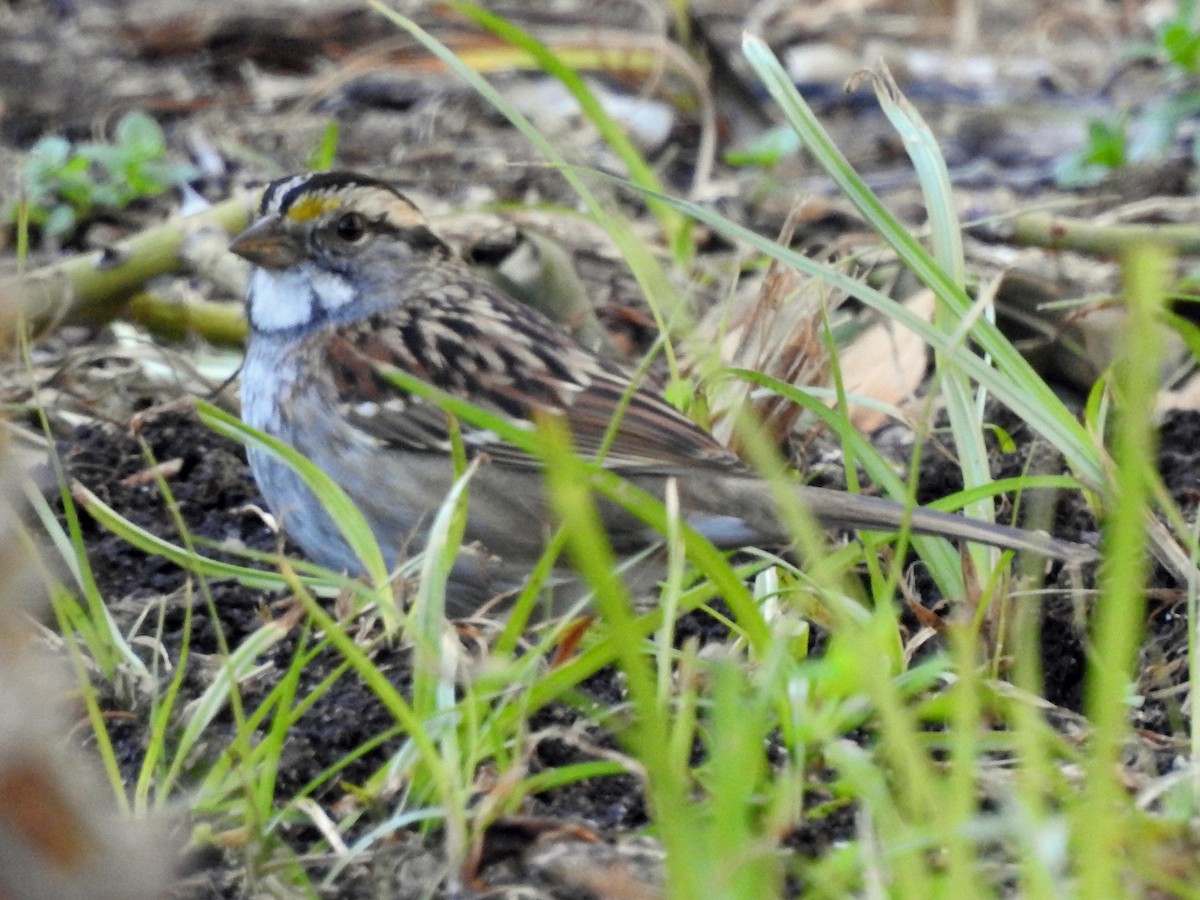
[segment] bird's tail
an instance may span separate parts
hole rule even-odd
[[[966,540],[1006,549],[1029,552],[1073,562],[1094,561],[1098,556],[1095,549],[1086,545],[1056,538],[1045,533],[975,520],[965,516],[921,507],[907,508],[900,504],[884,499],[805,485],[800,490],[800,496],[815,518],[827,527],[873,530],[896,530],[907,526],[913,533],[957,540]]]

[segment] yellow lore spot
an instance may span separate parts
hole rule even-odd
[[[288,208],[286,215],[289,220],[296,222],[310,221],[317,218],[327,212],[337,208],[341,205],[341,199],[335,196],[312,195],[299,199]]]

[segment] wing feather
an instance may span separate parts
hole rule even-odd
[[[631,390],[629,376],[613,364],[595,357],[562,331],[503,295],[474,293],[465,304],[460,293],[443,305],[435,292],[424,297],[421,310],[403,306],[355,323],[342,323],[319,334],[340,412],[378,441],[407,451],[445,453],[450,449],[446,414],[437,406],[408,394],[386,377],[385,369],[398,368],[491,412],[530,424],[538,414],[563,416],[582,455],[599,455],[615,415],[621,414],[620,422],[604,456],[605,465],[624,474],[667,474],[701,467],[740,471],[743,463],[653,390],[639,385]],[[492,434],[464,424],[463,439],[469,452],[486,452],[493,462],[525,469],[537,467],[537,461]]]

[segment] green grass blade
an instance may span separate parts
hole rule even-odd
[[[576,192],[594,220],[608,233],[643,291],[660,332],[665,335],[671,333],[669,325],[677,322],[683,313],[677,293],[644,239],[636,234],[626,219],[606,209],[587,186],[580,174],[533,125],[486,80],[459,59],[443,44],[410,19],[392,10],[378,0],[367,0],[372,8],[410,34],[508,119],[556,168]],[[666,341],[664,349],[673,378],[679,377],[678,364],[670,343]]]
[[[1133,813],[1121,775],[1123,745],[1129,733],[1128,691],[1136,681],[1134,668],[1145,624],[1146,585],[1149,572],[1145,513],[1152,489],[1150,473],[1156,472],[1156,439],[1153,418],[1161,358],[1161,308],[1168,289],[1169,260],[1161,249],[1146,245],[1129,247],[1123,261],[1127,315],[1123,351],[1114,371],[1118,413],[1114,434],[1114,491],[1105,529],[1105,560],[1102,595],[1095,609],[1094,646],[1089,656],[1086,689],[1086,708],[1094,728],[1093,745],[1088,764],[1088,783],[1082,803],[1078,804],[1075,854],[1080,863],[1081,894],[1092,898],[1121,895],[1129,840],[1134,833],[1123,821]]]
[[[1086,484],[1098,488],[1105,480],[1098,449],[1064,405],[995,326],[983,319],[971,323],[971,337],[990,358],[995,370],[982,359],[960,347],[961,337],[952,337],[920,322],[898,304],[826,267],[801,261],[804,257],[783,248],[765,249],[761,238],[749,239],[750,232],[709,213],[699,218],[729,236],[746,241],[771,256],[828,281],[916,332],[936,351],[947,354],[954,364],[1029,421],[1045,437],[1061,450]],[[791,125],[812,154],[873,227],[923,283],[930,287],[954,316],[943,330],[953,333],[973,309],[970,298],[952,276],[928,254],[869,189],[833,143],[770,50],[761,39],[748,33],[743,40],[744,54]],[[694,205],[679,202],[684,213],[694,214]]]
[[[676,198],[664,198],[732,240],[741,242],[863,302],[919,336],[935,350],[946,354],[972,378],[1025,420],[1062,453],[1084,483],[1093,490],[1104,483],[1104,472],[1096,442],[1000,332],[984,319],[973,323],[972,336],[991,357],[993,366],[956,338],[931,325],[899,303],[866,284],[846,275],[834,267],[809,258],[730,220],[716,212],[694,203]]]
[[[961,289],[966,285],[966,270],[960,225],[954,203],[949,173],[935,137],[916,108],[909,103],[885,67],[874,78],[876,94],[887,117],[900,136],[917,173],[930,223],[934,259],[952,282]],[[983,395],[973,402],[969,380],[954,364],[952,358],[937,353],[936,358],[959,465],[967,488],[984,484],[990,480],[990,468],[982,429]],[[987,521],[994,521],[994,508],[988,502],[970,504],[965,514]],[[980,572],[989,558],[996,558],[999,554],[976,545],[970,551]],[[953,329],[955,319],[939,303],[934,322],[940,327]]]
[[[546,73],[559,81],[575,99],[584,115],[598,130],[602,139],[624,164],[633,182],[654,192],[663,191],[659,180],[620,124],[611,117],[580,75],[563,61],[547,46],[511,22],[472,3],[448,0],[448,5],[503,40],[527,53]],[[687,220],[669,205],[653,201],[647,204],[674,247],[679,243],[677,235],[688,227]]]
[[[387,585],[389,574],[377,542],[366,519],[342,489],[324,472],[291,447],[242,423],[239,419],[202,400],[195,400],[195,407],[202,422],[217,433],[246,445],[269,451],[290,467],[319,499],[341,534],[358,557],[372,583],[377,586]],[[382,602],[381,607],[390,605]]]

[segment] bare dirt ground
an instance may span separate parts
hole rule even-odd
[[[285,2],[192,4],[62,0],[51,3],[16,2],[0,10],[0,171],[13,172],[33,140],[51,132],[82,140],[106,133],[125,110],[144,109],[163,125],[173,154],[198,166],[197,189],[212,202],[249,183],[303,168],[330,122],[338,123],[338,164],[388,175],[435,215],[506,204],[578,206],[571,189],[493,109],[358,2]],[[779,53],[792,53],[799,79],[850,157],[903,215],[920,210],[902,148],[866,94],[841,92],[844,77],[879,54],[891,59],[900,81],[939,132],[966,211],[977,217],[1006,212],[1052,195],[1052,165],[1084,132],[1083,110],[1111,106],[1118,72],[1110,49],[1144,26],[1116,15],[1076,30],[1016,5],[981,6],[986,19],[974,34],[897,2],[782,16],[769,33]],[[180,461],[169,483],[191,533],[270,552],[278,548],[240,447],[210,432],[188,410],[155,410],[190,391],[230,405],[232,392],[219,388],[232,356],[195,341],[161,347],[126,329],[61,330],[35,350],[35,368],[67,472],[136,524],[172,540],[179,534],[155,485],[135,477],[149,461]],[[813,168],[792,157],[772,169],[738,168],[702,156],[702,127],[693,104],[669,102],[680,81],[628,75],[601,79],[612,93],[644,101],[653,125],[637,138],[671,189],[715,204],[731,217],[773,237],[798,198],[808,202],[794,243],[814,249],[860,239],[861,223]],[[475,876],[482,891],[520,884],[556,897],[588,896],[588,889],[538,852],[545,833],[572,826],[603,846],[634,833],[648,821],[639,780],[628,774],[541,793],[488,839]],[[1150,771],[1167,771],[1185,746],[1187,714],[1174,687],[1186,681],[1184,598],[1169,574],[1156,575],[1143,654],[1145,705],[1135,713]],[[277,790],[292,791],[395,723],[356,677],[344,674],[300,722],[288,744]],[[182,641],[184,572],[84,520],[84,539],[101,592],[121,627],[132,625],[150,601],[168,597],[162,644],[170,654]],[[746,142],[769,120],[771,109],[738,60],[737,37],[751,4],[695,3],[693,46],[708,58],[720,149]],[[639,3],[562,3],[487,5],[552,41],[667,33],[668,23]],[[330,897],[425,896],[437,852],[413,834],[399,834],[385,850],[347,871]],[[1046,696],[1067,724],[1081,708],[1086,649],[1077,611],[1065,595],[1046,600],[1043,638]],[[495,83],[526,106],[574,162],[603,169],[617,166],[595,134],[569,111],[559,112],[551,81],[535,71],[494,72]],[[651,339],[636,287],[612,254],[582,243],[571,248],[604,320],[636,353]],[[198,607],[190,624],[192,653],[218,654],[217,631],[232,645],[284,608],[280,597],[215,582],[217,622]],[[583,759],[615,743],[577,702],[540,711],[531,728],[559,729],[539,745],[530,771]],[[1183,409],[1166,416],[1161,437],[1162,474],[1176,502],[1190,513],[1200,498],[1200,414]],[[237,846],[190,851],[175,897],[238,897],[255,895]],[[1109,267],[1012,249],[1011,259],[1065,297],[1112,289]],[[1176,158],[1106,186],[1097,206],[1181,192],[1195,179],[1190,160]],[[65,251],[103,245],[173,211],[178,198],[167,196],[99,217],[68,239]],[[149,723],[138,699],[111,689],[104,697],[124,773],[132,779],[140,766]],[[854,810],[847,808],[799,827],[787,844],[799,854],[821,855],[854,833]],[[919,499],[932,500],[956,489],[957,469],[938,444],[924,459]],[[994,418],[1015,437],[1017,450],[995,456],[995,475],[1020,473],[1037,443],[1015,417],[997,410]],[[332,807],[348,784],[373,772],[395,747],[387,741],[360,757],[315,799]],[[444,41],[492,46],[448,12],[427,7],[419,16]],[[678,640],[720,641],[726,634],[717,622],[697,612],[683,620]],[[819,436],[797,455],[828,484],[841,477]],[[1086,540],[1096,529],[1086,512],[1064,501],[1055,531]],[[586,684],[586,699],[600,707],[622,701],[620,680],[605,671]],[[30,423],[28,384],[3,386],[17,424]],[[717,271],[735,252],[716,237],[701,245],[701,265]],[[301,855],[321,838],[315,827],[284,825],[288,843]],[[316,685],[342,662],[332,651],[306,666],[301,679]],[[262,664],[287,669],[296,635],[272,648]],[[622,842],[622,852],[653,870],[654,848]],[[400,650],[388,671],[398,688],[407,684],[406,657]],[[1049,369],[1069,396],[1080,391],[1055,360]],[[982,242],[971,251],[991,266],[1001,251]],[[917,577],[924,604],[935,608],[940,599]],[[907,459],[906,437],[882,434]],[[183,688],[197,694],[207,685],[199,672]],[[213,296],[211,287],[184,279],[184,287]],[[34,262],[53,257],[54,248],[35,248]],[[248,704],[271,686],[247,686]],[[645,215],[625,196],[631,215]]]

